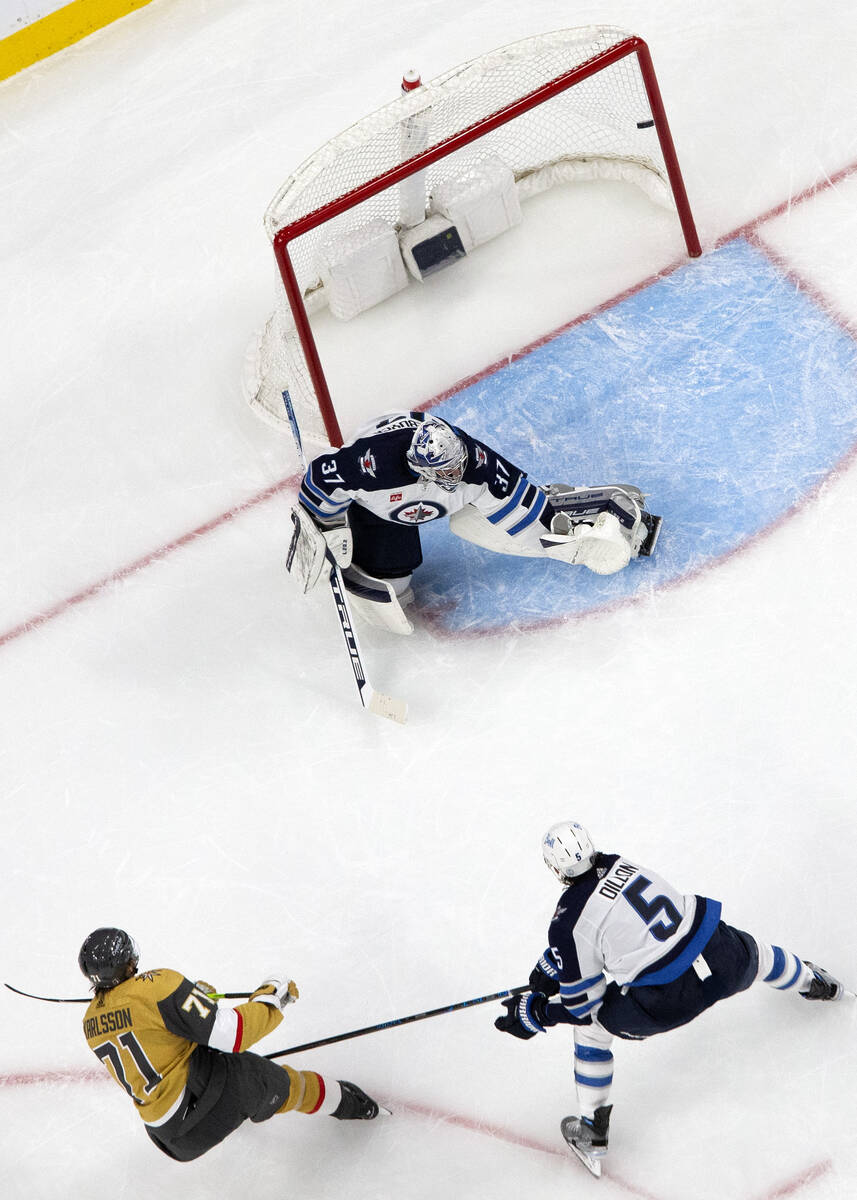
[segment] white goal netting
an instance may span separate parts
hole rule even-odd
[[[279,254],[288,253],[307,313],[329,302],[331,249],[361,236],[360,231],[389,229],[397,236],[433,216],[433,199],[455,182],[498,160],[509,169],[520,201],[554,185],[578,178],[624,178],[638,183],[657,203],[673,204],[670,180],[632,34],[613,27],[595,26],[555,32],[517,42],[460,66],[403,95],[328,142],[288,177],[265,213],[265,227]],[[276,309],[249,350],[245,373],[244,394],[258,414],[275,425],[286,426],[282,391],[289,390],[305,436],[314,441],[328,441],[319,408],[318,373],[314,383],[279,272]],[[358,189],[393,172],[415,156],[440,147],[436,161],[363,200]],[[628,52],[524,110],[525,100],[576,70],[627,45]],[[291,237],[291,227],[326,208],[335,209],[320,225]],[[491,128],[491,118],[499,114],[502,122]]]

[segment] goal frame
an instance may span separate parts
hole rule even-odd
[[[698,257],[702,252],[648,45],[641,37],[631,35],[616,44],[443,140],[280,228],[273,237],[274,252],[329,442],[333,446],[343,445],[343,438],[289,250],[294,240],[426,168],[630,55],[636,55],[689,257]]]

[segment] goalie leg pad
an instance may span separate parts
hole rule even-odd
[[[561,525],[561,518],[566,517],[572,525],[580,520],[591,521],[598,512],[606,511],[616,515],[629,542],[632,557],[652,555],[658,539],[662,519],[645,510],[645,495],[633,485],[619,484],[594,487],[571,487],[564,485],[552,485],[547,489],[553,516],[552,531],[567,532]]]
[[[367,623],[405,637],[413,632],[413,626],[402,609],[413,599],[413,593],[407,585],[409,577],[393,580],[380,579],[371,575],[352,563],[343,574],[343,582],[348,593],[353,612]]]

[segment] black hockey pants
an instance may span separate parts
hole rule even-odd
[[[290,1087],[288,1073],[271,1061],[252,1052],[224,1053],[199,1045],[191,1057],[185,1096],[181,1109],[163,1125],[155,1127],[147,1126],[148,1137],[166,1154],[177,1161],[190,1161],[201,1156],[224,1139],[245,1121],[262,1122],[272,1117],[288,1098]]]
[[[414,571],[422,562],[420,535],[418,526],[401,524],[383,520],[358,504],[352,504],[349,511],[349,519],[353,540],[353,562],[367,573],[378,578],[388,579],[407,575]]]
[[[717,1002],[746,989],[754,982],[758,968],[758,951],[754,939],[749,935],[721,921],[706,946],[702,955],[711,974],[703,980],[692,966],[674,981],[662,985],[621,988],[615,983],[609,984],[597,1018],[600,1025],[616,1036],[633,1039],[644,1038],[676,1028],[689,1022]]]

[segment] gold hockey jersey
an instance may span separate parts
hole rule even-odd
[[[235,1007],[221,1006],[187,978],[174,970],[162,969],[140,973],[113,988],[96,994],[83,1017],[83,1032],[91,1049],[133,1100],[143,1121],[152,1126],[163,1124],[178,1110],[184,1093],[190,1057],[196,1044],[231,1053],[246,1049],[274,1030],[282,1020],[282,1012],[274,1005],[251,1000]],[[272,992],[269,987],[255,991],[254,996]]]

